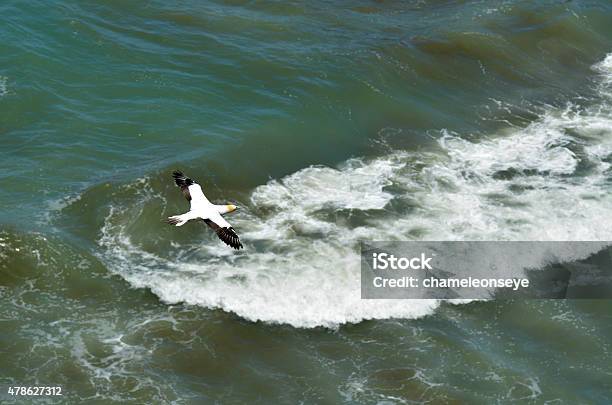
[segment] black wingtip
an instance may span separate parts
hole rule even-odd
[[[175,170],[174,172],[173,170],[173,177],[175,182],[179,187],[184,188],[194,184],[193,180],[185,176],[183,172],[179,170]]]
[[[218,237],[225,243],[232,248],[238,250],[244,247],[243,246],[238,236],[232,227],[226,228],[218,228],[217,233]]]

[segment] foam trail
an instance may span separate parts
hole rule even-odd
[[[249,208],[231,219],[248,249],[240,254],[224,250],[202,248],[197,259],[168,259],[151,254],[131,241],[127,227],[133,214],[114,208],[107,219],[100,242],[105,250],[104,261],[136,287],[148,287],[163,300],[170,303],[181,302],[231,311],[248,320],[290,324],[297,327],[333,326],[367,319],[416,318],[432,313],[440,303],[433,300],[361,300],[358,250],[360,240],[612,240],[612,196],[610,192],[612,151],[612,116],[609,93],[612,82],[612,56],[595,66],[601,77],[601,97],[593,107],[583,109],[570,105],[564,109],[550,109],[529,126],[473,142],[445,130],[441,135],[437,147],[427,152],[398,151],[374,160],[353,159],[336,168],[310,167],[256,188],[251,195]]]
[[[8,94],[8,89],[7,84],[8,78],[4,76],[0,76],[0,97],[2,97]]]
[[[6,96],[8,93],[8,84],[7,86],[8,78],[5,76],[0,76],[0,97]]]

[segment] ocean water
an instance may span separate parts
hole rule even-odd
[[[395,1],[229,2],[3,1],[0,12],[0,403],[380,403],[608,403],[612,395],[612,304],[609,300],[449,302],[360,299],[359,242],[374,240],[612,240],[612,4],[607,1]],[[225,248],[203,224],[190,223],[177,230],[161,222],[165,217],[186,211],[187,205],[169,175],[178,168],[200,182],[211,201],[241,206],[228,217],[246,247],[238,252]],[[62,386],[64,397],[16,398],[6,392],[10,385]]]

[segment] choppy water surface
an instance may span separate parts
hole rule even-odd
[[[612,324],[609,301],[476,302],[460,305],[428,301],[359,300],[358,246],[361,240],[612,240],[612,6],[605,1],[541,2],[487,1],[335,2],[149,2],[145,4],[89,1],[29,2],[6,1],[0,5],[0,270],[0,399],[13,402],[4,389],[9,385],[62,385],[67,399],[101,403],[208,402],[366,403],[546,401],[604,403],[610,398]],[[159,220],[187,208],[168,175],[177,167],[200,181],[211,201],[234,202],[243,208],[229,218],[245,244],[244,252],[226,250],[208,229],[196,222],[175,230]]]

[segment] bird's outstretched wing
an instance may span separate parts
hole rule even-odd
[[[221,240],[229,246],[235,249],[239,249],[244,247],[240,241],[239,237],[229,223],[222,218],[219,213],[211,218],[205,218],[204,221],[207,225],[213,229],[219,238]]]
[[[210,203],[203,193],[201,186],[193,180],[187,177],[181,172],[181,171],[177,170],[173,172],[173,177],[176,184],[180,187],[183,194],[188,201],[190,201],[191,209],[200,209],[206,206]]]
[[[187,200],[191,201],[192,198],[189,191],[189,186],[196,184],[193,180],[187,177],[180,171],[176,170],[172,174],[176,184],[180,187],[182,192]]]

